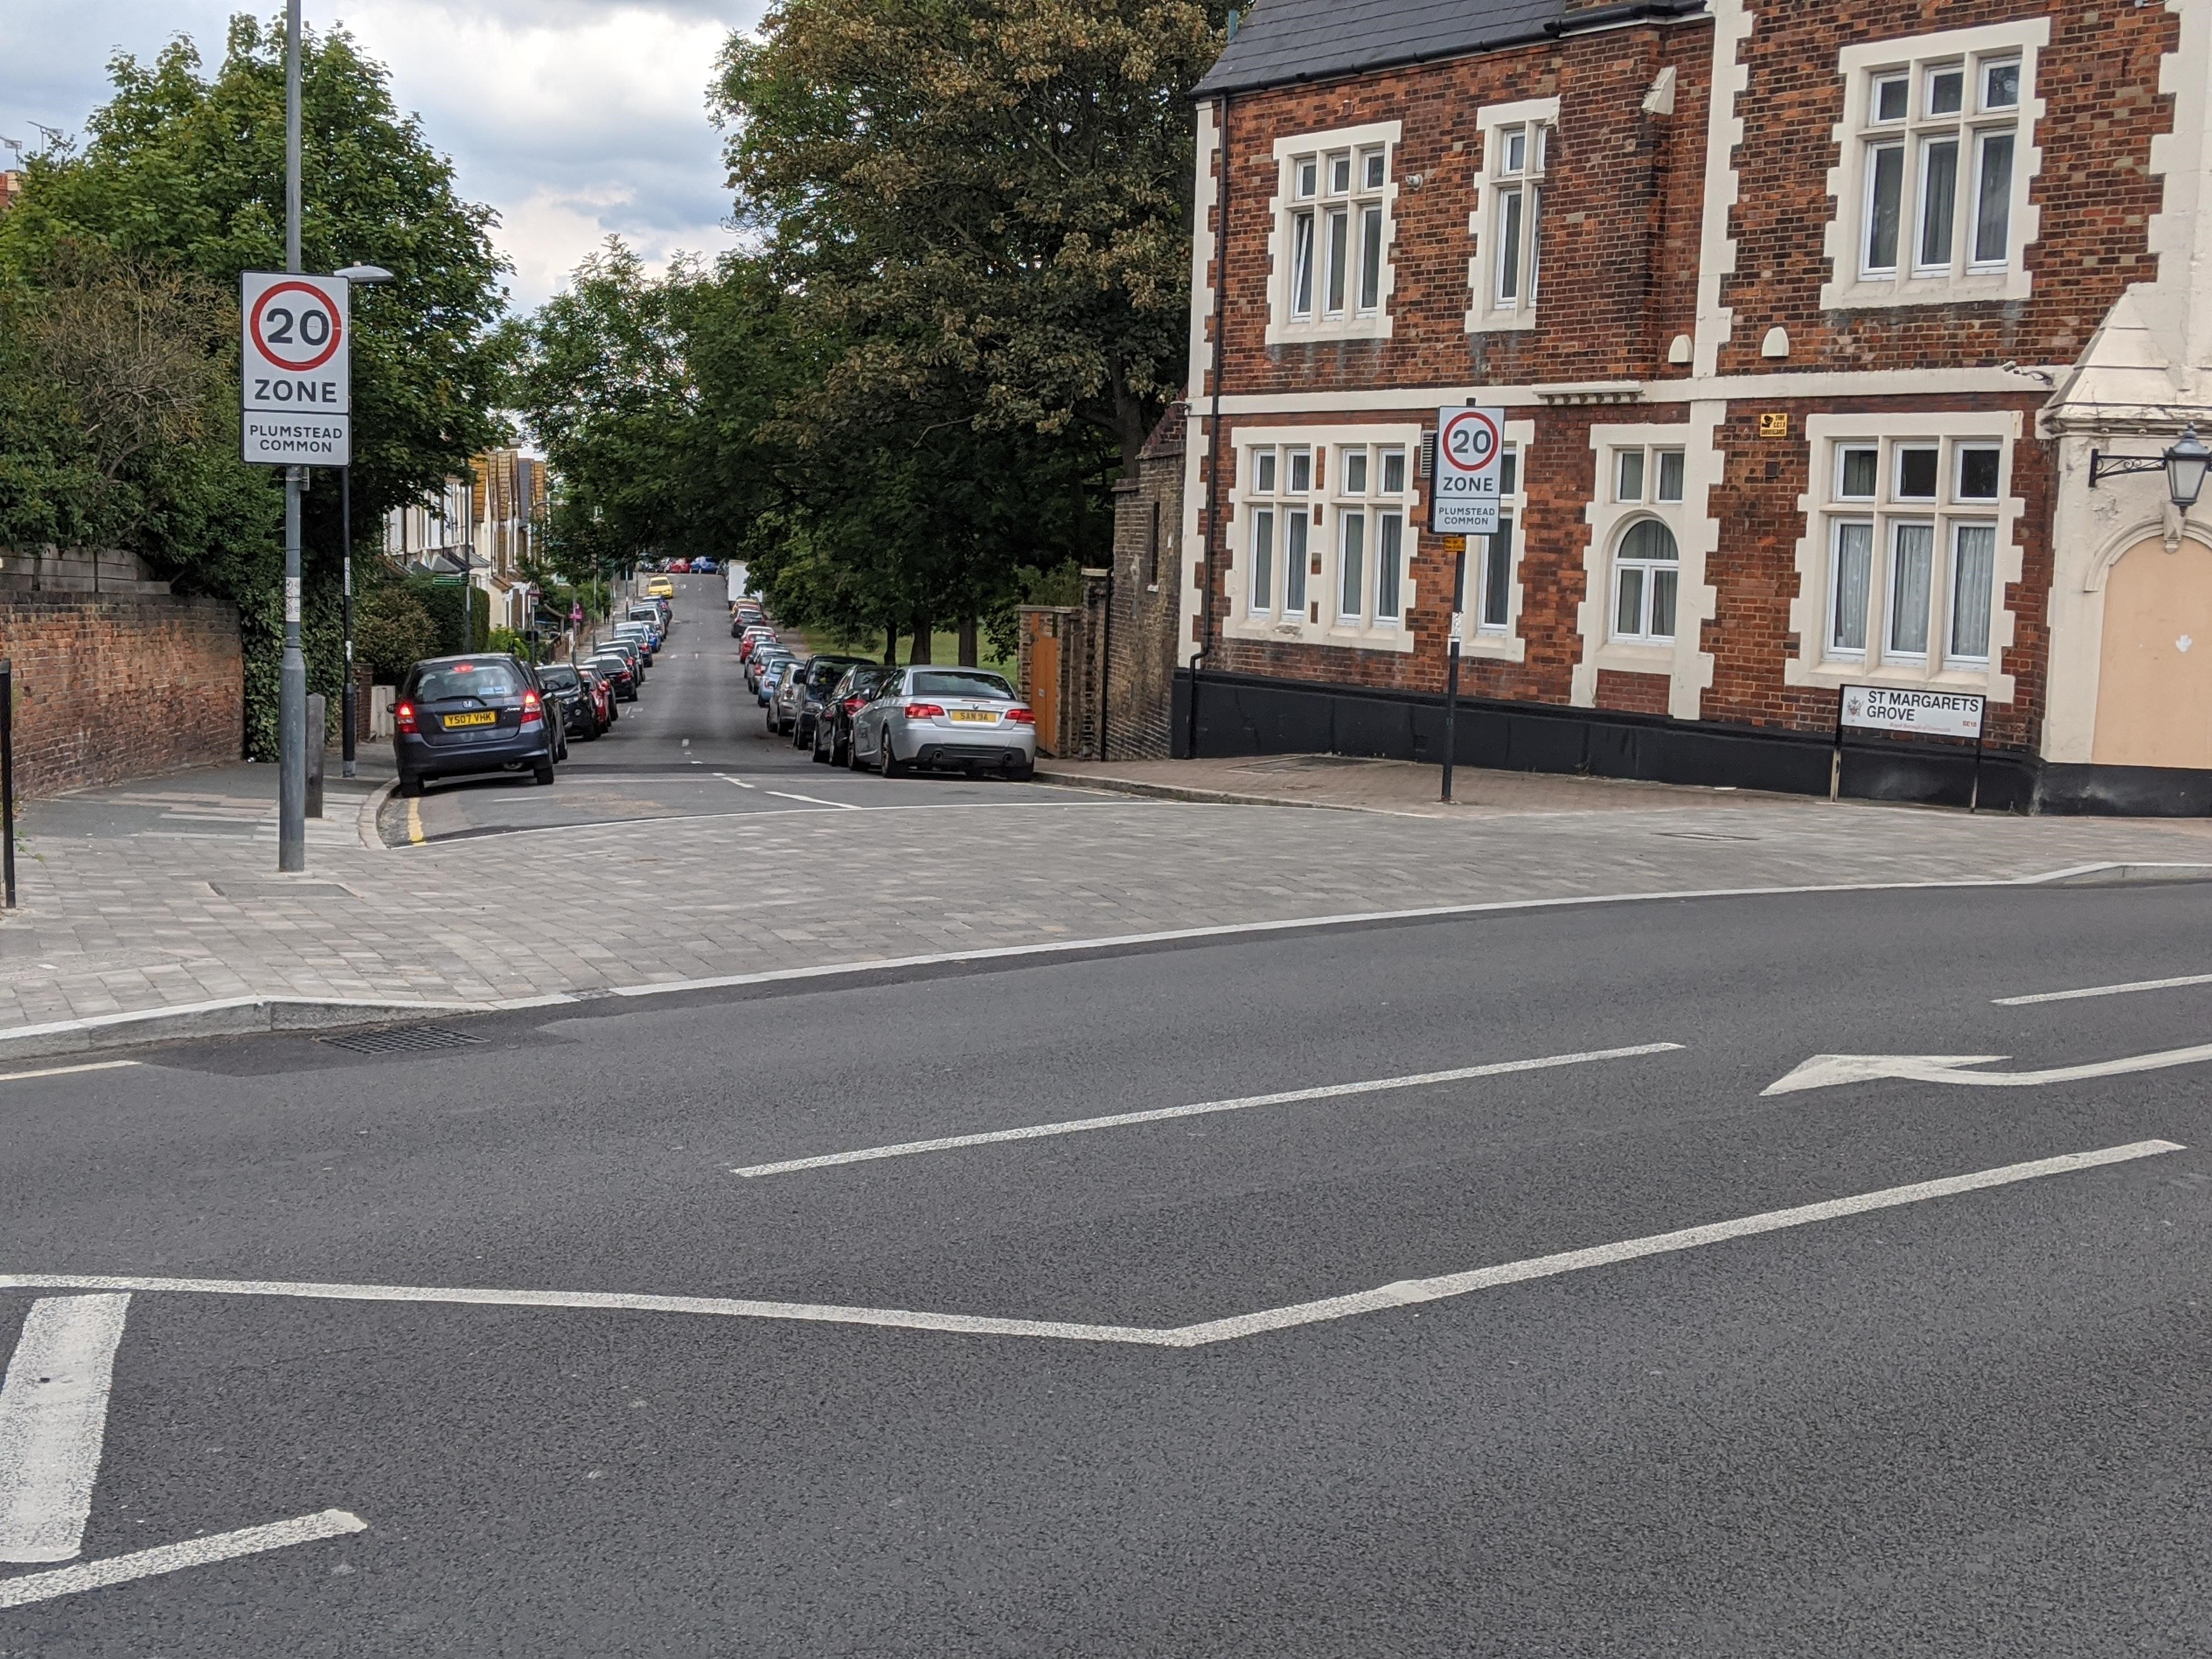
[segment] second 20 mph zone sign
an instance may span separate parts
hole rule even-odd
[[[248,271],[242,277],[243,353],[243,459],[251,464],[343,466],[349,465],[349,284],[339,277]]]
[[[1439,410],[1437,450],[1431,480],[1430,530],[1434,533],[1449,535],[1494,534],[1498,527],[1504,415],[1503,409],[1453,406]]]

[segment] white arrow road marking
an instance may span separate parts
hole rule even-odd
[[[40,1298],[32,1304],[0,1391],[0,1563],[69,1561],[79,1553],[102,1449],[113,1364],[129,1301],[127,1293]]]
[[[184,1292],[319,1299],[673,1313],[1172,1347],[1191,1347],[1471,1292],[1963,1194],[2185,1151],[2180,1143],[2152,1139],[1976,1171],[1431,1279],[1396,1282],[1373,1290],[1176,1328],[1116,1326],[849,1306],[647,1294],[215,1279],[0,1273],[0,1287]]]
[[[1991,1000],[1994,1006],[2017,1006],[2057,1001],[2095,998],[2148,991],[2212,984],[2212,974],[2194,975],[2091,987],[2069,990],[2020,995]]]
[[[191,1567],[366,1530],[366,1522],[348,1511],[332,1509],[292,1520],[250,1528],[152,1548],[105,1560],[0,1580],[0,1609],[10,1608]]]
[[[2212,1043],[2074,1066],[2016,1073],[1986,1073],[1960,1068],[1984,1065],[2008,1058],[2004,1055],[1867,1055],[1827,1054],[1813,1056],[1761,1092],[1767,1096],[1885,1078],[1984,1087],[2036,1086],[2150,1071],[2212,1060]]]
[[[738,1176],[755,1177],[1020,1140],[1124,1127],[1186,1117],[1376,1092],[1680,1050],[1684,1045],[1665,1042],[1471,1066],[1022,1127],[1005,1130],[901,1143],[733,1169]]]

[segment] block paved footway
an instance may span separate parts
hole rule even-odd
[[[874,778],[829,769],[765,735],[708,582],[689,585],[670,650],[639,704],[598,744],[580,744],[552,788],[501,780],[435,789],[426,803],[423,843],[388,847],[350,822],[367,794],[331,778],[331,816],[312,827],[305,876],[275,873],[272,768],[236,767],[32,805],[25,817],[21,910],[0,925],[0,1030],[245,996],[470,1003],[648,985],[758,970],[1440,904],[1754,886],[2020,878],[2103,860],[2191,864],[2212,859],[2212,841],[2197,823],[2014,818],[1651,789],[1597,794],[1607,810],[1497,811],[1439,819],[1133,799],[1057,786]],[[389,768],[380,748],[364,757],[366,774]]]

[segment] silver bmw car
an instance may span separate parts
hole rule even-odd
[[[850,765],[856,770],[871,765],[885,776],[896,776],[915,769],[960,768],[973,774],[988,771],[1024,781],[1033,776],[1037,748],[1034,713],[1002,678],[981,669],[914,666],[890,678],[870,702],[854,714]]]

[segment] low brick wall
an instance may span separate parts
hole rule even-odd
[[[14,744],[16,793],[27,798],[105,783],[197,763],[236,760],[242,753],[244,701],[242,646],[236,607],[219,600],[155,594],[115,597],[35,590],[0,592],[0,657],[13,659],[15,689]]]

